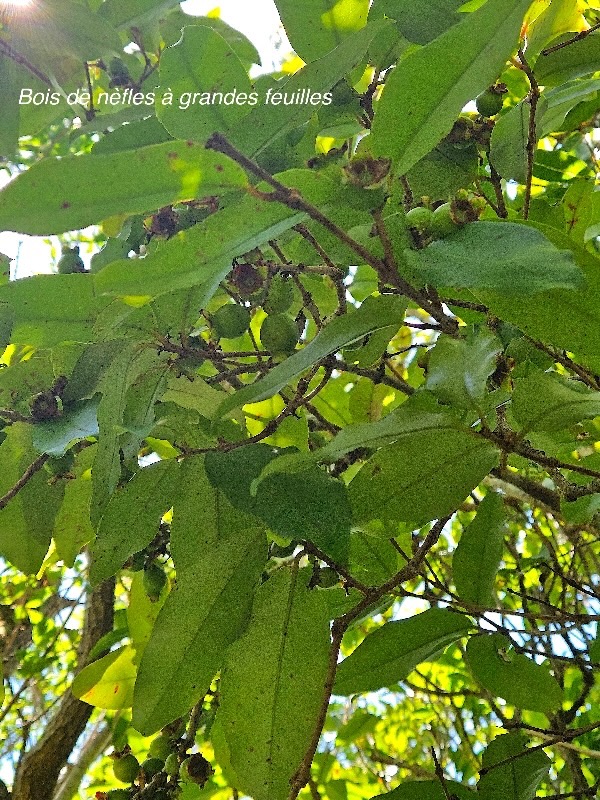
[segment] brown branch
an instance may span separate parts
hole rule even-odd
[[[63,697],[40,739],[23,757],[18,767],[12,793],[12,800],[51,800],[56,788],[61,770],[67,762],[93,711],[93,707],[77,699],[69,691]],[[86,613],[82,636],[78,653],[78,660],[80,667],[85,666],[92,649],[101,638],[112,630],[113,620],[114,581],[106,581],[90,592],[86,606]]]
[[[4,40],[0,38],[0,52],[18,64],[26,69],[50,88],[55,88],[47,75],[42,72],[25,57],[13,48]]]
[[[288,800],[296,800],[301,790],[310,781],[310,770],[318,745],[325,722],[327,711],[333,688],[343,636],[351,624],[366,611],[389,593],[397,589],[402,583],[417,576],[428,553],[437,542],[446,523],[451,519],[451,515],[439,520],[433,525],[410,561],[385,583],[370,590],[362,600],[352,609],[333,621],[332,629],[332,640],[327,675],[324,686],[324,693],[311,741],[303,759],[298,769],[290,782],[291,788]]]
[[[597,23],[590,28],[580,32],[568,39],[562,42],[544,49],[540,52],[542,56],[546,56],[556,51],[557,51],[585,38],[596,31],[600,29],[600,23]]]
[[[49,457],[47,454],[42,454],[30,465],[22,476],[0,499],[0,510],[4,508],[45,464]]]
[[[442,330],[450,335],[456,335],[458,324],[454,317],[448,317],[433,304],[421,291],[416,289],[402,279],[394,265],[388,265],[385,260],[380,259],[353,238],[344,230],[303,197],[297,189],[291,189],[278,181],[269,173],[246,156],[236,148],[221,133],[214,133],[207,142],[206,147],[228,156],[249,172],[269,185],[274,191],[264,192],[252,188],[254,194],[264,200],[279,202],[293,210],[304,212],[312,219],[322,225],[357,254],[363,261],[375,269],[383,283],[387,283],[399,289],[438,322]]]
[[[537,80],[532,70],[527,61],[522,48],[518,51],[520,67],[527,77],[530,85],[530,90],[527,99],[530,105],[530,111],[528,127],[527,154],[527,166],[524,203],[523,208],[523,218],[528,219],[530,207],[534,160],[537,146],[537,133],[536,116],[537,108],[541,95]]]

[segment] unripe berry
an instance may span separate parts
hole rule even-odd
[[[506,92],[506,87],[503,85],[489,87],[476,98],[476,106],[479,113],[485,117],[493,117],[501,111],[503,104],[503,96]]]
[[[277,273],[273,278],[270,285],[267,297],[263,305],[264,310],[269,314],[275,314],[284,313],[289,310],[294,300],[294,285],[290,278],[285,278],[281,273]]]
[[[169,776],[177,776],[179,773],[179,761],[178,757],[176,753],[172,753],[167,756],[165,761],[164,768],[165,773]]]
[[[236,338],[244,334],[249,328],[251,317],[249,310],[242,306],[230,303],[223,306],[216,311],[212,318],[211,323],[216,336],[219,338]]]
[[[294,352],[299,337],[298,328],[294,320],[288,314],[274,314],[266,317],[262,324],[260,332],[260,340],[265,349],[276,355],[288,355]]]
[[[164,765],[164,761],[159,758],[148,758],[141,764],[141,768],[147,780],[150,780],[155,775],[163,770]]]
[[[115,778],[121,782],[130,784],[134,782],[139,774],[140,766],[136,757],[131,754],[126,755],[115,759],[113,763],[113,771]]]
[[[429,209],[422,206],[416,206],[407,212],[406,217],[406,221],[408,225],[422,233],[426,233],[430,229],[433,214]]]
[[[148,753],[150,758],[157,758],[165,761],[172,751],[171,741],[169,737],[162,734],[158,736],[151,742]]]
[[[197,784],[202,788],[213,773],[212,767],[208,761],[200,753],[196,753],[185,759],[181,765],[180,772],[181,779],[185,781],[190,781]]]
[[[435,238],[440,239],[444,238],[452,233],[457,231],[460,227],[454,219],[452,215],[450,202],[437,207],[433,213],[431,224],[429,233]]]

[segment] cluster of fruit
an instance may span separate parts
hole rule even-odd
[[[258,269],[250,264],[239,264],[234,267],[231,279],[232,284],[243,297],[251,297],[256,304],[260,303],[267,315],[263,320],[260,330],[260,341],[263,347],[274,356],[284,356],[293,353],[300,337],[301,332],[295,319],[288,313],[295,299],[294,284],[290,277],[279,271],[271,279],[267,289],[263,291],[263,279]],[[251,321],[251,309],[240,303],[227,303],[219,308],[212,316],[210,321],[215,337],[227,339],[236,338],[242,335],[249,329]]]
[[[113,754],[113,773],[116,780],[130,786],[97,793],[96,800],[134,800],[137,791],[151,783],[154,790],[152,794],[153,800],[170,800],[177,797],[180,793],[182,783],[194,783],[202,788],[214,772],[210,764],[200,752],[183,757],[178,748],[180,741],[171,734],[163,731],[151,743],[147,757],[142,763],[127,749]]]
[[[409,227],[428,239],[442,239],[462,228],[465,224],[476,221],[480,216],[485,207],[485,202],[483,198],[471,195],[467,190],[460,190],[451,201],[438,205],[433,210],[426,204],[416,206],[408,211],[406,215],[406,221]]]

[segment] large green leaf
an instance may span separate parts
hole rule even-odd
[[[442,517],[454,511],[471,491],[497,464],[498,452],[494,445],[467,430],[440,427],[406,434],[398,439],[397,443],[380,449],[359,471],[348,486],[355,520],[361,522],[375,519],[403,521],[421,525],[433,519]]]
[[[297,540],[310,539],[327,553],[341,563],[347,563],[352,516],[345,485],[314,465],[310,465],[300,473],[288,474],[281,472],[267,477],[255,488],[253,484],[259,476],[263,468],[277,456],[274,450],[266,445],[258,444],[223,453],[208,453],[206,459],[207,473],[212,484],[223,491],[233,505],[260,518],[271,530],[284,537]]]
[[[207,293],[196,300],[199,309],[209,300],[219,283],[231,269],[232,259],[266,244],[305,219],[305,215],[276,202],[266,202],[247,195],[239,201],[210,216],[202,222],[162,243],[144,259],[126,259],[113,262],[93,277],[97,291],[123,295],[153,296],[197,285],[204,285]],[[323,175],[307,170],[291,170],[276,177],[281,181],[300,188],[306,198],[319,205],[327,203],[336,197],[339,191],[338,185]]]
[[[98,434],[97,408],[99,398],[94,398],[66,410],[57,420],[40,423],[35,426],[33,437],[33,444],[40,453],[46,453],[52,456],[62,456],[73,442]]]
[[[366,637],[360,645],[338,667],[334,690],[336,694],[348,695],[392,686],[406,678],[417,665],[425,661],[433,660],[444,651],[447,646],[465,636],[472,627],[472,623],[466,616],[443,609],[434,608],[408,619],[388,622]]]
[[[308,63],[334,49],[349,34],[365,26],[369,9],[369,0],[316,0],[306,0],[301,4],[293,0],[275,0],[283,26],[296,53]]]
[[[289,98],[306,96],[306,90],[316,93],[324,94],[345,77],[361,62],[370,44],[378,34],[390,28],[392,23],[383,19],[369,24],[349,36],[336,48],[321,58],[307,65],[276,88],[282,92],[287,94]],[[288,105],[282,104],[262,105],[264,98],[259,98],[261,103],[244,118],[244,122],[232,136],[232,141],[244,152],[251,156],[255,157],[283,135],[308,121],[314,113],[316,107],[307,102]],[[345,5],[348,0],[341,0]]]
[[[584,282],[584,276],[569,249],[560,250],[539,231],[529,227],[510,222],[502,223],[487,221],[479,221],[467,225],[461,230],[447,238],[434,242],[423,250],[404,252],[410,267],[419,281],[442,287],[500,290],[506,295],[519,294],[527,295],[556,288],[573,289],[580,288]]]
[[[569,381],[554,373],[532,372],[528,377],[517,381],[512,397],[511,411],[523,435],[531,431],[557,431],[570,426],[585,419],[591,419],[600,415],[600,392],[593,392],[580,382]]]
[[[48,473],[42,470],[35,473],[22,489],[0,510],[0,554],[15,567],[25,573],[35,574],[39,569],[48,550],[53,531],[55,517],[62,503],[64,488],[61,482],[50,484]],[[3,466],[0,476],[0,497],[4,496],[13,487],[39,455],[32,443],[32,426],[17,422],[6,430],[6,436],[0,445],[0,460]]]
[[[478,781],[477,796],[484,800],[531,800],[535,797],[537,787],[550,770],[551,762],[547,755],[540,749],[527,753],[527,740],[518,731],[499,736],[491,742],[483,753],[482,765],[488,772]]]
[[[597,72],[600,68],[600,34],[596,33],[547,55],[540,55],[535,66],[536,79],[545,86],[555,86],[570,80]]]
[[[205,693],[222,662],[227,648],[243,631],[249,619],[253,594],[266,562],[267,542],[264,530],[249,517],[233,509],[220,493],[208,484],[201,459],[184,464],[179,501],[175,502],[171,532],[174,559],[177,566],[177,581],[158,617],[140,664],[134,692],[133,725],[146,736],[187,712]]]
[[[108,504],[100,522],[97,538],[94,544],[92,563],[90,570],[90,579],[95,585],[114,574],[123,564],[129,556],[147,546],[157,534],[160,519],[173,504],[179,482],[178,461],[170,460],[157,463],[139,470],[124,488],[114,494]]]
[[[108,305],[110,300],[98,296],[94,289],[93,282],[89,275],[73,274],[69,275],[37,275],[8,283],[0,287],[0,304],[11,311],[14,322],[11,337],[11,343],[43,347],[51,347],[63,341],[90,341],[93,337],[93,329],[99,312]]]
[[[502,634],[478,634],[468,642],[466,650],[466,660],[475,678],[488,690],[517,708],[540,712],[548,714],[560,708],[563,700],[562,688],[548,670],[546,665],[536,663],[526,656],[515,652],[512,648],[510,639]]]
[[[464,531],[453,556],[452,565],[454,582],[459,596],[469,603],[484,607],[492,605],[494,601],[493,589],[502,556],[505,521],[502,497],[491,491],[479,505],[474,519]]]
[[[103,155],[88,154],[52,159],[42,159],[7,185],[0,193],[0,228],[23,233],[47,235],[82,228],[116,214],[147,212],[169,204],[241,189],[248,184],[246,175],[238,165],[226,157],[189,142],[175,141],[143,147],[135,151],[116,152]]]
[[[564,233],[547,225],[533,223],[560,251],[570,249],[577,264],[585,276],[585,285],[580,289],[568,291],[557,289],[541,292],[536,296],[511,294],[505,291],[491,291],[480,289],[473,291],[477,296],[496,316],[514,325],[531,337],[575,353],[577,359],[600,372],[600,313],[597,298],[600,293],[600,271],[598,258],[580,246]]]
[[[456,13],[462,4],[462,0],[373,0],[369,14],[369,19],[377,19],[384,15],[395,20],[398,28],[402,35],[411,42],[422,45],[426,44],[436,38],[454,25],[461,21],[461,15]]]
[[[478,408],[485,395],[487,380],[495,369],[497,357],[501,350],[500,341],[487,331],[473,332],[465,338],[456,339],[448,336],[441,336],[432,350],[428,365],[426,388],[436,395],[442,402],[451,404],[459,408]]]
[[[159,92],[157,96],[157,116],[168,131],[175,136],[204,143],[216,130],[226,134],[239,125],[243,117],[248,114],[248,98],[252,89],[246,70],[231,47],[221,35],[209,27],[201,26],[186,26],[180,41],[165,51],[161,57],[160,66],[160,81],[163,88],[167,87],[172,94],[172,104],[165,104],[165,94]],[[211,102],[213,93],[221,93],[224,102]],[[239,103],[240,94],[244,95],[245,102]]]
[[[473,800],[476,796],[472,789],[462,784],[446,779],[443,786],[438,779],[434,780],[403,781],[401,785],[389,792],[375,796],[372,800],[447,800],[446,789],[450,794],[450,796],[459,800]]]
[[[440,140],[449,132],[462,108],[495,80],[517,44],[523,17],[530,4],[529,0],[489,0],[482,8],[465,16],[464,20],[451,28],[429,44],[402,60],[388,78],[384,92],[376,112],[371,135],[371,146],[377,156],[393,157],[398,173],[404,174],[437,145]]]
[[[382,296],[377,298],[368,298],[358,310],[345,316],[336,317],[324,327],[310,343],[275,367],[265,376],[251,385],[240,390],[224,401],[217,410],[216,416],[220,417],[246,404],[258,402],[275,394],[298,377],[306,370],[326,357],[378,330],[395,325],[401,326],[406,308],[406,302],[395,296]]]
[[[290,792],[289,782],[299,766],[310,744],[323,698],[330,649],[329,616],[323,591],[307,589],[310,570],[298,571],[284,568],[277,571],[258,589],[248,630],[229,650],[221,678],[219,707],[217,716],[230,752],[231,764],[239,780],[239,789],[257,800],[287,800]]]

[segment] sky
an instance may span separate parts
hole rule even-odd
[[[272,71],[276,64],[278,42],[284,55],[291,50],[281,24],[275,4],[272,0],[195,0],[186,0],[182,4],[182,8],[187,14],[203,15],[216,8],[220,9],[222,20],[244,33],[256,46],[261,56],[262,66],[265,71]],[[0,233],[0,253],[4,253],[12,259],[11,278],[22,277],[36,273],[49,273],[53,271],[52,245],[58,257],[60,253],[60,245],[57,237],[52,237],[50,243],[42,238],[8,233]],[[91,256],[83,247],[81,254],[85,262],[89,263]],[[0,170],[0,187],[7,182],[7,174]]]

